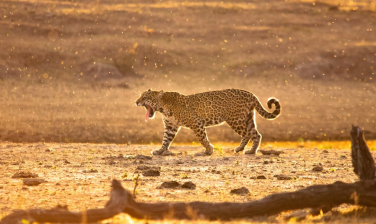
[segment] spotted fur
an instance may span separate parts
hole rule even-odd
[[[156,111],[162,113],[165,130],[161,149],[152,151],[152,154],[157,155],[167,153],[171,143],[181,127],[186,127],[192,129],[199,140],[205,148],[205,151],[196,155],[211,155],[213,152],[213,147],[209,141],[206,134],[206,127],[221,124],[225,122],[237,133],[241,136],[241,141],[240,146],[235,149],[235,153],[242,151],[251,139],[253,143],[251,149],[245,150],[243,154],[255,154],[259,147],[262,135],[258,132],[255,120],[255,110],[263,117],[270,120],[277,118],[281,112],[281,107],[279,101],[273,97],[269,99],[267,104],[270,110],[273,104],[275,105],[274,112],[269,112],[264,109],[257,97],[248,91],[236,89],[230,89],[200,93],[187,96],[176,92],[153,91],[149,90],[141,94],[140,98],[136,102],[136,106],[143,106],[150,109],[149,117],[153,118]]]

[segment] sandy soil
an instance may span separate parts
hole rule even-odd
[[[155,145],[76,144],[25,144],[3,143],[0,147],[1,152],[0,165],[0,208],[1,216],[8,215],[13,209],[25,209],[34,207],[49,208],[59,205],[68,205],[70,210],[80,210],[104,206],[109,197],[110,180],[115,179],[121,180],[124,187],[130,190],[134,188],[133,178],[140,172],[139,184],[137,191],[137,200],[149,202],[166,201],[184,201],[243,202],[260,199],[267,195],[279,192],[290,192],[316,184],[329,184],[336,181],[353,182],[357,180],[352,170],[349,150],[337,149],[324,150],[315,148],[272,148],[284,152],[278,156],[267,156],[259,153],[255,156],[247,156],[240,154],[234,155],[230,147],[217,148],[213,155],[209,157],[192,157],[193,154],[202,150],[200,146],[175,146],[170,150],[177,155],[165,157],[154,157],[150,160],[136,159],[132,157],[139,154],[150,155],[150,151],[159,146]],[[322,222],[350,222],[363,217],[363,222],[376,217],[369,214],[361,209],[356,213],[353,206],[342,206],[327,214],[311,219]],[[37,186],[27,186],[23,184],[22,178],[10,178],[16,173],[26,170],[47,181]],[[193,182],[197,187],[193,190],[180,188],[172,189],[158,189],[164,181],[176,181],[182,184],[189,181]],[[267,218],[247,220],[256,222],[261,221],[285,222],[284,218],[288,213]],[[144,166],[160,170],[160,176],[144,176],[142,170]],[[250,193],[245,195],[238,195],[230,194],[231,189],[245,187],[249,189]],[[323,171],[312,171],[315,166],[323,166]],[[113,220],[124,220],[126,216],[122,215]],[[271,148],[261,148],[266,151]]]

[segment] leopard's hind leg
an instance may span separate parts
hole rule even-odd
[[[238,134],[242,137],[240,145],[233,151],[236,153],[237,153],[244,150],[244,149],[248,143],[250,141],[251,137],[249,133],[246,129],[246,118],[242,119],[230,120],[226,121],[229,126]]]
[[[252,129],[251,131],[252,145],[251,149],[246,150],[242,153],[247,154],[256,154],[256,153],[258,150],[261,142],[262,136],[257,130],[258,129]]]
[[[239,119],[235,121],[233,121],[227,122],[232,129],[236,132],[242,137],[240,145],[233,152],[237,153],[244,150],[245,146],[246,147],[250,140],[252,140],[252,146],[250,150],[248,150],[244,151],[244,154],[255,154],[257,151],[259,147],[262,138],[261,134],[257,131],[257,127],[255,121],[255,115],[253,110],[243,119]]]
[[[252,109],[252,112],[247,115],[246,123],[247,131],[248,135],[250,136],[252,141],[252,145],[251,149],[246,150],[245,149],[244,154],[256,154],[256,153],[259,148],[261,142],[262,136],[258,131],[257,128],[255,117],[255,113]]]

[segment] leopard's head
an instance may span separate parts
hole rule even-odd
[[[139,106],[144,106],[147,111],[145,117],[145,121],[148,121],[149,118],[152,119],[155,117],[155,113],[156,111],[160,111],[161,109],[160,99],[164,93],[162,89],[162,91],[153,91],[150,89],[147,91],[143,92],[139,98],[139,99],[136,100],[136,105]]]

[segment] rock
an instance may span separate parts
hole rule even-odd
[[[147,169],[149,170],[144,170],[142,173],[143,176],[160,176],[160,171],[155,169]]]
[[[11,177],[14,178],[33,178],[38,177],[38,174],[34,174],[28,171],[20,171],[16,173]]]
[[[187,189],[191,189],[194,190],[196,187],[196,185],[190,181],[186,182],[180,187]]]
[[[136,167],[136,170],[141,170],[142,171],[151,169],[154,170],[160,170],[161,168],[160,167],[148,166],[144,165],[140,165]]]
[[[110,87],[129,88],[129,85],[127,84],[129,77],[135,75],[135,73],[132,68],[129,72],[125,73],[122,73],[117,67],[112,64],[96,63],[87,65],[86,62],[83,66],[82,71],[84,71],[81,75],[82,79],[90,83],[102,85],[104,87]],[[86,66],[86,70],[85,72],[85,68]]]
[[[96,64],[91,64],[87,67],[87,71],[82,76],[93,80],[103,81],[101,80],[116,79],[122,79],[126,77],[113,65],[109,64],[98,63],[94,63]]]
[[[134,159],[145,160],[152,160],[152,157],[151,156],[147,156],[139,154],[140,155],[136,155],[134,158]]]
[[[282,153],[284,153],[282,151],[270,150],[258,150],[264,155],[274,155],[278,156]]]
[[[257,179],[267,179],[264,175],[260,175],[255,178]]]
[[[242,188],[234,189],[230,191],[230,194],[245,195],[250,193],[250,192],[247,188],[243,187]]]
[[[104,163],[108,165],[113,165],[119,163],[112,160],[109,160]]]
[[[140,165],[136,167],[136,170],[141,170],[141,171],[150,169],[152,168],[145,165]]]
[[[43,179],[33,178],[25,178],[24,180],[23,178],[23,183],[28,186],[36,186],[42,183],[47,182]]]
[[[276,176],[278,180],[292,180],[293,178],[289,176],[284,175],[280,174],[282,175],[278,175]]]
[[[166,181],[168,182],[163,182],[160,187],[161,188],[176,188],[180,186],[180,184],[176,181]]]
[[[314,167],[313,167],[312,171],[320,172],[323,171],[323,167],[321,166],[316,166]]]

